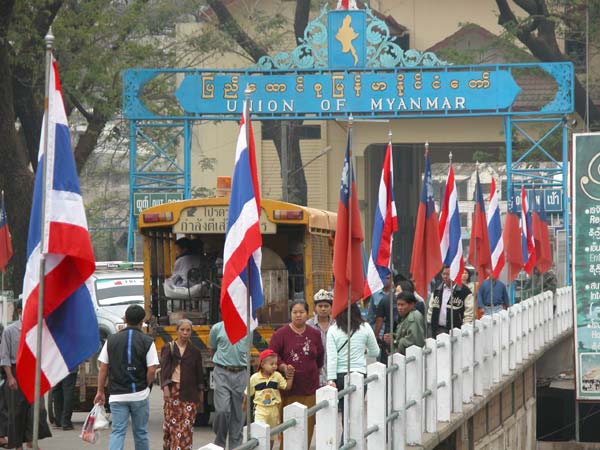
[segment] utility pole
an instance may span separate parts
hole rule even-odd
[[[288,151],[288,131],[289,121],[281,121],[281,164],[282,186],[282,199],[285,203],[289,201],[289,174]]]

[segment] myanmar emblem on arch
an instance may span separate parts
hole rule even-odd
[[[344,68],[346,69],[366,66],[366,14],[364,10],[350,10],[338,9],[328,13],[328,27],[329,31],[328,38],[328,63],[330,68]]]

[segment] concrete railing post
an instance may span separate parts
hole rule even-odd
[[[425,421],[425,431],[429,433],[435,433],[437,430],[437,393],[438,395],[437,382],[438,378],[437,373],[437,341],[432,338],[427,338],[423,357],[425,362],[424,366],[426,369],[424,374],[425,388],[425,393],[427,394],[424,399]]]
[[[357,372],[350,372],[349,382],[345,386],[356,385],[356,390],[348,395],[348,403],[346,403],[344,410],[344,416],[349,415],[349,419],[345,423],[349,423],[348,429],[344,428],[344,436],[348,436],[348,438],[356,441],[356,445],[353,449],[360,450],[364,450],[364,376]],[[386,403],[384,402],[382,406]]]
[[[531,355],[535,353],[535,305],[534,300],[531,298],[527,300],[529,305],[528,319],[529,323],[528,328],[529,326],[528,352],[528,354]]]
[[[406,369],[405,356],[398,353],[392,354],[392,364],[397,365],[398,369],[392,372],[389,377],[389,384],[394,386],[391,392],[392,398],[392,410],[398,413],[398,418],[391,422],[391,430],[392,450],[405,450],[406,444],[406,413],[405,409],[406,399]]]
[[[535,296],[535,304],[536,318],[535,323],[536,327],[535,332],[535,351],[537,352],[544,344],[543,340],[544,338],[544,322],[542,306],[542,296],[539,294]]]
[[[474,357],[473,353],[474,349],[473,334],[473,326],[470,324],[466,324],[461,327],[462,345],[462,354],[463,390],[463,403],[471,403],[473,394],[474,384],[474,378],[473,367]]]
[[[521,351],[522,361],[527,360],[528,356],[528,311],[529,307],[527,302],[520,303],[521,307]]]
[[[515,361],[516,365],[521,365],[523,360],[522,351],[522,308],[521,304],[516,304],[511,308],[513,309],[515,326]]]
[[[483,395],[485,382],[484,378],[485,376],[484,353],[484,329],[482,321],[476,320],[473,329],[474,350],[473,375],[474,380],[473,389],[474,395],[481,396]]]
[[[556,335],[554,327],[554,295],[550,290],[547,293],[548,298],[547,302],[547,306],[548,310],[547,311],[548,323],[547,327],[548,333],[547,340],[549,341],[553,340]]]
[[[502,376],[508,375],[509,371],[509,346],[510,342],[509,327],[509,322],[508,311],[503,310],[498,314],[500,315],[501,331],[501,372]]]
[[[324,386],[316,391],[316,405],[323,401],[328,401],[328,407],[316,411],[315,426],[316,448],[326,450],[336,450],[339,446],[338,406],[337,389],[331,386]]]
[[[483,389],[488,390],[492,383],[492,341],[493,337],[492,322],[492,318],[488,315],[482,317],[481,322],[483,330],[482,330],[483,356],[483,369],[482,373]]]
[[[548,321],[547,312],[547,297],[544,292],[540,294],[540,323],[541,327],[540,332],[540,348],[544,346],[547,341],[547,319]]]
[[[295,402],[283,408],[283,423],[294,418],[296,421],[296,425],[283,431],[283,440],[285,447],[301,450],[308,450],[307,435],[308,426],[307,425],[307,407],[299,402]]]
[[[555,320],[555,325],[554,332],[555,330],[555,335],[558,335],[562,333],[562,328],[561,324],[562,318],[562,313],[561,296],[562,288],[557,288],[555,296],[556,301]]]
[[[492,316],[492,383],[495,384],[500,382],[502,375],[502,369],[501,360],[502,356],[501,345],[502,340],[501,329],[501,317],[499,313],[494,313]]]
[[[367,389],[367,429],[377,426],[378,430],[370,434],[367,438],[367,450],[381,450],[385,448],[386,444],[386,409],[382,407],[386,402],[386,366],[381,363],[377,362],[370,364],[367,368],[367,377],[377,375],[377,380],[370,382]]]
[[[463,385],[462,376],[463,374],[462,369],[463,365],[462,348],[462,330],[458,328],[454,328],[451,332],[452,352],[451,359],[452,357],[452,411],[455,413],[461,413],[463,409],[463,391],[462,393]]]
[[[407,362],[406,363],[406,383],[407,387],[406,394],[406,400],[408,407],[406,411],[407,444],[421,444],[422,438],[423,384],[423,361],[422,348],[415,346],[411,346],[406,351]]]
[[[199,448],[198,450],[224,450],[223,448],[215,444],[211,443],[209,443]]]
[[[515,314],[514,305],[508,309],[508,322],[509,332],[507,344],[508,344],[509,367],[510,371],[516,369],[516,344],[517,346],[516,337],[516,320],[517,318]]]
[[[562,306],[561,304],[562,288],[558,288],[555,295],[556,303],[556,309],[554,319],[554,335],[557,336],[562,333]]]
[[[572,293],[572,286],[569,286],[568,289],[568,312],[569,312],[568,316],[569,324],[568,328],[572,328],[573,326],[573,314]]]
[[[442,333],[436,337],[437,345],[437,384],[438,388],[437,395],[437,417],[439,421],[445,422],[449,422],[452,409],[452,366],[450,337],[447,333]]]
[[[270,450],[270,445],[271,441],[270,436],[270,426],[266,424],[259,422],[252,422],[251,425],[251,437],[258,440],[258,446],[254,448],[257,450]],[[246,435],[246,433],[243,434]]]

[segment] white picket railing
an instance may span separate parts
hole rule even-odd
[[[270,436],[282,432],[286,448],[297,450],[308,450],[310,443],[306,442],[307,421],[309,416],[316,415],[316,450],[352,449],[363,450],[404,450],[407,444],[421,444],[424,432],[431,433],[437,432],[438,422],[449,422],[451,413],[461,413],[464,403],[471,403],[474,395],[481,396],[504,377],[525,363],[545,345],[573,327],[571,287],[562,287],[554,295],[548,291],[535,296],[491,316],[485,316],[471,324],[466,324],[434,339],[428,338],[423,348],[413,346],[407,349],[406,356],[393,354],[389,368],[378,362],[368,365],[366,376],[352,372],[343,392],[327,385],[316,391],[316,405],[311,409],[297,402],[284,408],[282,424],[272,429],[267,424],[251,423],[251,439],[236,450],[270,450]],[[350,414],[349,425],[344,431],[344,445],[340,446],[340,432],[337,409],[338,401],[345,401],[345,414]],[[214,444],[208,444],[197,450],[223,450]],[[364,392],[367,385],[366,408]],[[389,438],[386,443],[386,427]]]

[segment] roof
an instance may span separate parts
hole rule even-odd
[[[408,28],[402,25],[398,22],[390,15],[385,15],[377,10],[371,7],[372,14],[379,19],[385,22],[388,27],[391,36],[400,36],[407,32]],[[357,0],[357,6],[361,9],[365,9],[366,3],[362,0]]]
[[[450,60],[464,57],[474,64],[504,64],[528,62],[534,62],[538,60],[524,49],[476,24],[466,24],[454,33],[429,48],[428,51],[444,53],[455,52],[455,55],[444,55],[445,58]],[[513,106],[513,111],[536,111],[552,101],[556,93],[557,86],[553,77],[541,70],[524,70],[514,69],[512,73],[521,90]]]

